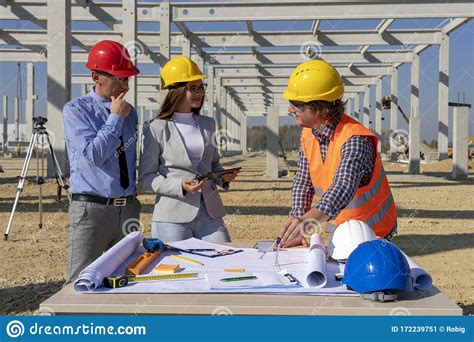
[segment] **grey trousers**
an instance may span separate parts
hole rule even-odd
[[[68,232],[68,236],[67,251],[68,255],[67,268],[67,275],[65,285],[75,280],[83,269],[96,259],[104,252],[118,242],[126,235],[132,231],[141,229],[140,218],[141,203],[135,198],[125,206],[121,207],[88,202],[72,201],[69,207]]]

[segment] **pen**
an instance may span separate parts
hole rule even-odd
[[[205,249],[187,249],[187,251],[215,251],[215,249],[207,249],[203,248]]]
[[[277,237],[277,238],[274,243],[273,242],[272,249],[275,245],[279,246],[282,238],[281,237]]]
[[[244,276],[240,277],[236,277],[226,278],[220,279],[220,281],[227,282],[239,281],[246,280],[257,279],[257,276]]]

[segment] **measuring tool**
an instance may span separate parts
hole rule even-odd
[[[113,276],[104,278],[103,285],[108,288],[119,288],[127,286],[130,282],[153,281],[158,281],[180,279],[198,278],[198,273],[183,273],[181,274],[160,275],[152,276],[143,276],[139,277],[122,275],[124,276]]]
[[[155,238],[143,238],[143,239],[142,243],[144,248],[149,252],[160,252],[164,250],[165,249],[164,244],[161,239]]]
[[[128,275],[139,275],[143,273],[146,269],[160,254],[160,252],[145,252],[136,259],[126,268],[125,273]]]

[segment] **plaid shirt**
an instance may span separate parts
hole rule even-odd
[[[375,163],[376,153],[376,148],[373,139],[367,136],[352,136],[342,147],[341,156],[341,160],[331,185],[314,207],[322,211],[329,216],[329,220],[333,220],[349,203],[353,198],[358,188],[367,185],[370,181]],[[293,181],[292,192],[292,208],[288,216],[301,217],[310,209],[314,194],[314,190],[309,171],[309,163],[304,154],[300,144],[299,153],[298,170]],[[319,140],[321,156],[324,162],[328,147],[332,135],[337,124],[337,122],[327,126],[323,126],[319,131],[314,129],[312,131],[315,138]]]

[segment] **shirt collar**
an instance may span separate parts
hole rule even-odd
[[[106,108],[110,108],[111,101],[104,98],[98,95],[95,91],[95,87],[94,85],[92,89],[89,93],[90,98],[91,97],[97,102],[104,105]]]
[[[334,122],[327,125],[321,125],[319,129],[312,129],[312,132],[315,137],[319,140],[330,140],[339,121]]]

